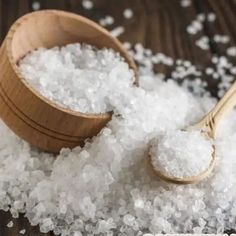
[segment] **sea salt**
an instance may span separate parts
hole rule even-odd
[[[121,89],[117,89],[118,79],[115,84],[107,84],[107,88],[112,89],[109,95],[109,103],[115,110],[112,120],[102,131],[82,148],[78,147],[72,150],[63,149],[59,155],[55,156],[36,150],[12,133],[4,124],[0,122],[0,131],[4,139],[0,139],[0,209],[6,209],[10,206],[12,212],[16,211],[24,212],[32,225],[40,225],[41,231],[45,232],[51,230],[57,234],[68,235],[82,235],[86,234],[95,235],[100,233],[113,235],[117,233],[129,235],[144,234],[193,232],[203,227],[198,221],[200,216],[205,222],[204,232],[215,232],[219,230],[215,211],[219,208],[223,210],[221,216],[225,230],[234,227],[235,212],[234,208],[236,196],[235,188],[236,180],[235,172],[236,164],[234,146],[236,139],[235,132],[236,113],[234,112],[228,121],[219,130],[219,137],[215,143],[218,159],[216,167],[210,178],[196,185],[182,186],[171,185],[153,178],[144,164],[147,157],[148,148],[153,139],[168,132],[186,127],[198,120],[215,105],[215,100],[207,95],[206,91],[198,97],[199,83],[192,83],[194,95],[171,80],[167,80],[164,75],[154,74],[153,69],[149,64],[142,64],[144,59],[150,63],[153,55],[140,45],[136,45],[133,55],[140,58],[139,76],[140,84],[139,88],[132,86],[130,79],[122,81],[127,85]],[[200,73],[193,64],[189,67],[182,66],[185,60],[180,60],[179,66],[184,68],[176,70],[182,79],[185,75],[199,76]],[[163,54],[158,54],[159,64],[168,56]],[[48,65],[49,57],[44,61],[44,66]],[[129,73],[128,65],[124,71]],[[17,206],[24,206],[19,211]],[[93,77],[94,82],[100,78]],[[57,48],[54,54],[60,53]]]
[[[41,6],[40,2],[36,1],[35,0],[32,4],[32,9],[35,11],[40,10]]]
[[[99,21],[99,24],[105,27],[106,26],[112,25],[114,22],[114,18],[111,16],[107,16],[103,18],[102,17]]]
[[[85,81],[78,79],[81,84],[70,85],[79,78],[75,72],[78,68],[82,45],[70,45],[63,48],[47,49],[40,49],[27,56],[37,54],[31,63],[24,63],[27,71],[31,66],[34,77],[44,71],[44,76],[38,76],[37,80],[42,80],[40,86],[50,85],[46,92],[53,91],[54,96],[63,77],[68,83],[68,91],[74,86],[74,94],[82,94],[82,101],[76,100],[73,106],[84,112],[99,112],[114,110],[112,119],[102,131],[82,148],[64,149],[56,156],[35,149],[16,136],[0,121],[0,133],[5,138],[0,139],[0,208],[11,212],[14,216],[23,212],[32,225],[39,225],[42,232],[52,231],[57,235],[69,236],[92,235],[154,235],[160,233],[222,233],[227,230],[236,228],[235,220],[236,206],[236,176],[235,172],[236,114],[235,110],[219,127],[217,139],[214,141],[217,160],[214,170],[209,178],[197,184],[185,186],[173,185],[152,177],[146,165],[148,148],[154,139],[191,125],[198,121],[217,103],[206,89],[207,82],[202,80],[206,68],[190,63],[185,64],[185,58],[176,61],[163,53],[153,52],[139,44],[133,46],[126,44],[130,53],[136,60],[139,65],[139,88],[133,86],[133,75],[128,66],[120,57],[109,50],[101,50],[99,56],[89,47],[87,56],[82,59],[88,62],[86,72],[91,67],[95,70],[90,79],[87,72]],[[209,61],[209,68],[214,68],[212,73],[222,74],[219,78],[219,92],[221,96],[234,79],[230,72],[234,66],[228,58],[218,55],[214,56],[214,65]],[[114,62],[109,69],[114,70],[114,64],[119,65],[113,73],[108,73],[107,67],[104,73],[109,75],[103,85],[97,71],[96,60],[99,66],[104,55],[105,64]],[[172,76],[154,72],[154,65],[163,64],[172,70]],[[60,91],[56,100],[52,97],[47,97],[62,106],[69,106],[63,102],[72,97],[70,93],[62,99]],[[87,94],[98,82],[107,93],[96,87],[99,92],[88,99]],[[94,105],[94,98],[98,105],[89,107],[86,103]],[[198,144],[191,150],[196,150],[202,146]],[[196,22],[193,31],[197,31]],[[55,58],[61,58],[57,64]],[[68,77],[68,70],[73,76]],[[60,76],[60,80],[55,78],[55,75]],[[38,64],[42,66],[35,70]],[[33,82],[27,81],[33,87]],[[56,81],[56,84],[49,84]]]
[[[12,228],[14,224],[13,221],[10,221],[7,225],[8,228]]]
[[[155,170],[166,175],[167,176],[181,178],[185,178],[197,176],[204,172],[208,168],[211,161],[212,157],[213,150],[211,141],[206,139],[199,131],[183,131],[179,130],[177,131],[172,131],[165,134],[153,142],[150,152],[151,160]]]
[[[207,18],[208,21],[210,22],[214,22],[216,20],[216,16],[215,13],[211,12],[212,13],[208,13]]]
[[[124,33],[125,29],[123,26],[118,26],[116,27],[109,32],[115,37],[118,37],[122,34]]]
[[[83,5],[84,9],[91,10],[94,6],[93,2],[90,0],[82,0],[82,7]]]
[[[129,19],[133,17],[133,13],[132,9],[128,8],[126,8],[123,13],[124,17],[127,19]]]
[[[207,36],[203,36],[196,41],[196,45],[199,47],[203,50],[208,50],[210,48],[209,43],[209,38]]]
[[[191,4],[191,0],[180,0],[180,3],[181,7],[189,7]]]
[[[27,230],[23,229],[19,231],[20,232],[18,233],[23,235],[27,232],[25,231]]]
[[[217,34],[213,36],[213,40],[217,43],[221,43],[224,44],[229,43],[230,39],[230,37],[226,35],[221,35]]]
[[[129,67],[120,56],[119,54],[110,49],[103,49],[99,50],[89,45],[72,44],[61,48],[46,49],[42,48],[32,52],[20,61],[19,67],[24,77],[29,84],[44,96],[62,107],[68,108],[72,110],[87,113],[102,113],[113,110],[108,101],[108,96],[111,91],[108,87],[112,83],[120,89],[127,87],[127,82],[131,84],[133,83],[133,72],[127,68]]]
[[[227,49],[227,53],[229,56],[236,57],[236,47],[231,47]]]

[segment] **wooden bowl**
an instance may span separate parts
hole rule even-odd
[[[76,112],[60,107],[41,95],[34,89],[30,86],[22,76],[17,65],[18,61],[29,52],[37,48],[42,47],[50,48],[56,46],[62,46],[70,43],[83,42],[102,48],[103,47],[112,48],[120,53],[125,59],[132,69],[136,70],[135,64],[123,47],[122,44],[107,31],[95,23],[85,18],[75,14],[54,10],[45,10],[28,14],[17,20],[12,26],[1,47],[0,52],[0,115],[4,122],[19,136],[31,144],[42,149],[53,152],[59,152],[62,147],[67,147],[72,148],[79,145],[83,145],[84,140],[98,134],[98,133],[106,124],[111,118],[111,113],[97,114],[87,114]]]

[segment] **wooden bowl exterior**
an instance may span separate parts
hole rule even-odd
[[[17,62],[29,52],[37,48],[42,47],[50,48],[56,46],[62,46],[70,43],[83,42],[94,45],[100,48],[105,46],[120,52],[132,68],[136,71],[135,65],[133,61],[126,52],[119,41],[111,36],[107,31],[88,19],[74,14],[61,11],[51,10],[45,10],[26,15],[19,19],[11,28],[0,49],[0,115],[4,122],[19,136],[35,146],[48,151],[57,152],[63,147],[67,147],[72,148],[78,145],[82,145],[85,139],[89,138],[97,134],[106,124],[111,118],[111,113],[99,114],[86,114],[72,111],[60,107],[42,96],[25,81],[18,69]]]

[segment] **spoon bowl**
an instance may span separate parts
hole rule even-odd
[[[210,163],[206,168],[207,169],[197,175],[188,177],[180,178],[171,176],[163,172],[153,168],[151,157],[150,155],[148,156],[149,160],[149,169],[152,169],[153,174],[160,178],[161,179],[167,182],[175,184],[182,184],[180,185],[186,184],[190,184],[197,183],[208,177],[211,173],[214,168],[215,164],[216,157],[215,156],[215,147],[213,144],[213,150],[212,157]]]
[[[202,118],[199,122],[194,125],[187,128],[186,130],[200,130],[202,134],[208,138],[215,139],[219,125],[220,123],[231,110],[235,107],[236,103],[236,82],[233,83],[233,84],[212,110]],[[152,165],[151,158],[149,155],[149,162],[152,167],[152,168],[157,176],[166,181],[178,184],[187,184],[199,182],[209,176],[213,169],[215,164],[216,159],[215,154],[216,154],[215,150],[215,146],[213,144],[213,149],[212,158],[209,165],[207,166],[205,171],[204,171],[198,175],[186,178],[177,178],[170,176],[166,175],[166,174],[156,170]]]
[[[39,148],[56,153],[60,151],[61,148],[66,147],[72,148],[83,144],[86,139],[98,134],[99,132],[111,118],[111,113],[97,114],[87,114],[70,110],[59,106],[43,96],[31,86],[27,82],[23,77],[20,72],[17,64],[21,58],[31,51],[41,47],[50,48],[78,42],[90,44],[99,48],[111,48],[120,53],[120,54],[134,71],[136,76],[137,70],[134,62],[120,42],[115,38],[106,30],[94,22],[81,16],[74,14],[56,10],[44,10],[25,15],[16,21],[10,29],[0,49],[0,115],[3,121],[19,136],[31,144]]]

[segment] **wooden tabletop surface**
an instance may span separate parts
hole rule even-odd
[[[81,0],[39,0],[41,9],[58,9],[70,11],[83,15],[98,22],[103,17],[107,15],[111,15],[115,18],[115,23],[107,28],[110,30],[119,25],[125,26],[125,31],[119,38],[123,41],[128,41],[132,43],[141,43],[146,47],[151,49],[155,52],[162,52],[171,57],[177,59],[177,58],[190,60],[200,68],[207,67],[210,63],[212,56],[216,54],[221,55],[225,52],[226,46],[210,42],[210,49],[205,51],[195,45],[195,41],[203,35],[209,36],[211,38],[216,34],[225,34],[231,37],[230,45],[236,45],[236,0],[192,0],[191,6],[184,8],[180,6],[180,0],[93,0],[94,4],[93,10],[87,10],[82,7]],[[17,18],[26,13],[32,11],[33,0],[0,0],[0,41],[2,42],[10,26]],[[13,219],[9,213],[0,212],[0,236],[13,236],[20,235],[19,230],[26,229],[26,236],[52,235],[51,233],[45,234],[39,233],[38,227],[31,227],[26,218],[22,216],[18,219]],[[186,28],[194,18],[195,20],[197,13],[206,13],[213,12],[217,15],[217,19],[214,24],[205,22],[203,30],[196,35],[190,35],[186,32]],[[216,86],[217,81],[209,77],[201,78],[208,81],[209,87],[213,95],[217,94]],[[134,12],[134,17],[130,19],[123,18],[123,10],[126,8],[132,8]],[[169,69],[163,66],[158,66],[156,70],[169,74]],[[6,226],[11,220],[15,223],[11,229]]]

